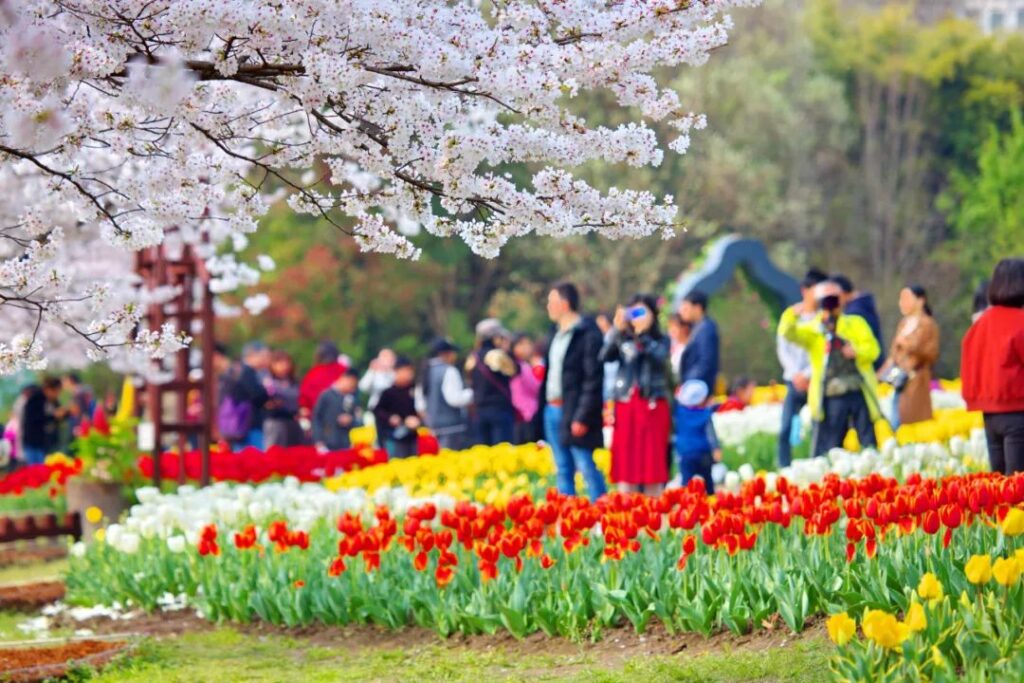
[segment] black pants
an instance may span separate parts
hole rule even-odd
[[[1016,472],[1024,471],[1024,412],[1015,412],[1011,413],[984,413],[984,422],[992,471],[1010,475]]]
[[[851,427],[856,430],[861,447],[875,447],[877,443],[869,410],[862,392],[856,391],[834,397],[824,397],[823,402],[824,419],[816,424],[813,442],[813,456],[823,455],[833,448],[841,447],[847,432]]]

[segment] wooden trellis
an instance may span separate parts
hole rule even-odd
[[[158,487],[161,482],[160,456],[165,446],[165,436],[177,436],[173,443],[181,455],[190,449],[189,437],[195,435],[201,455],[201,485],[208,485],[210,480],[210,451],[215,410],[213,355],[215,351],[213,297],[209,285],[210,278],[202,260],[191,246],[184,245],[173,255],[165,244],[141,250],[137,256],[136,269],[145,288],[172,287],[178,291],[175,297],[166,303],[150,305],[145,315],[149,329],[158,329],[168,322],[194,337],[190,347],[181,349],[169,360],[173,367],[173,380],[162,384],[146,383],[146,406],[154,428],[153,483]],[[202,410],[198,419],[188,419],[189,394],[193,391],[200,391]],[[202,372],[198,379],[190,377],[193,367],[191,361],[196,353],[200,362],[195,366]],[[185,483],[186,472],[182,465],[178,474],[178,483]],[[155,361],[165,371],[169,368],[160,361]]]

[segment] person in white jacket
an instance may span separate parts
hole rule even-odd
[[[371,361],[367,371],[360,380],[358,385],[359,391],[368,397],[367,408],[371,411],[375,408],[382,393],[394,384],[394,370],[397,357],[394,351],[389,348],[382,348],[376,358]]]

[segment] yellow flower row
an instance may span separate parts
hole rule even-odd
[[[439,455],[391,460],[385,464],[346,473],[324,481],[324,485],[331,490],[360,487],[372,492],[382,487],[403,486],[415,497],[443,494],[458,498],[471,498],[481,503],[502,504],[515,494],[533,491],[538,480],[553,476],[555,471],[553,459],[549,448],[532,444],[517,446],[504,444],[493,447],[479,446],[461,451],[442,451]],[[595,460],[599,468],[607,474],[610,467],[610,454],[605,449],[595,452]]]
[[[954,437],[968,438],[973,430],[984,426],[982,413],[969,411],[961,408],[935,410],[935,417],[931,420],[900,426],[895,434],[887,421],[881,420],[875,424],[876,437],[879,444],[883,444],[894,437],[899,445],[933,443],[945,443]],[[855,432],[851,430],[844,441],[844,448],[853,451],[861,449]]]

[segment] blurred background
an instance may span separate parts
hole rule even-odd
[[[798,277],[811,265],[846,275],[877,298],[888,339],[898,321],[897,295],[906,283],[927,287],[944,340],[938,376],[957,377],[959,340],[970,321],[972,292],[1001,256],[1021,253],[1024,225],[1024,0],[925,0],[915,4],[860,0],[766,0],[762,7],[736,12],[731,42],[702,67],[663,73],[689,109],[707,114],[708,129],[696,132],[687,155],[667,154],[660,168],[639,170],[616,165],[590,164],[580,174],[603,188],[621,186],[674,196],[686,227],[673,238],[614,242],[592,237],[557,240],[533,237],[512,242],[497,260],[479,259],[457,240],[415,235],[424,255],[418,262],[399,262],[388,256],[361,253],[349,238],[326,225],[277,207],[252,239],[249,252],[270,254],[279,266],[260,286],[274,301],[264,314],[220,322],[220,335],[234,347],[254,337],[293,353],[299,367],[309,366],[316,342],[330,337],[361,367],[385,344],[418,357],[439,333],[469,345],[474,321],[494,314],[516,331],[546,332],[543,297],[550,282],[566,276],[581,284],[590,312],[610,309],[636,291],[664,293],[716,237],[732,233],[763,240],[778,266]],[[751,375],[762,384],[778,376],[773,314],[740,274],[710,307],[722,328],[723,373]],[[594,124],[613,125],[638,115],[613,111],[598,93],[578,102],[578,111]]]

